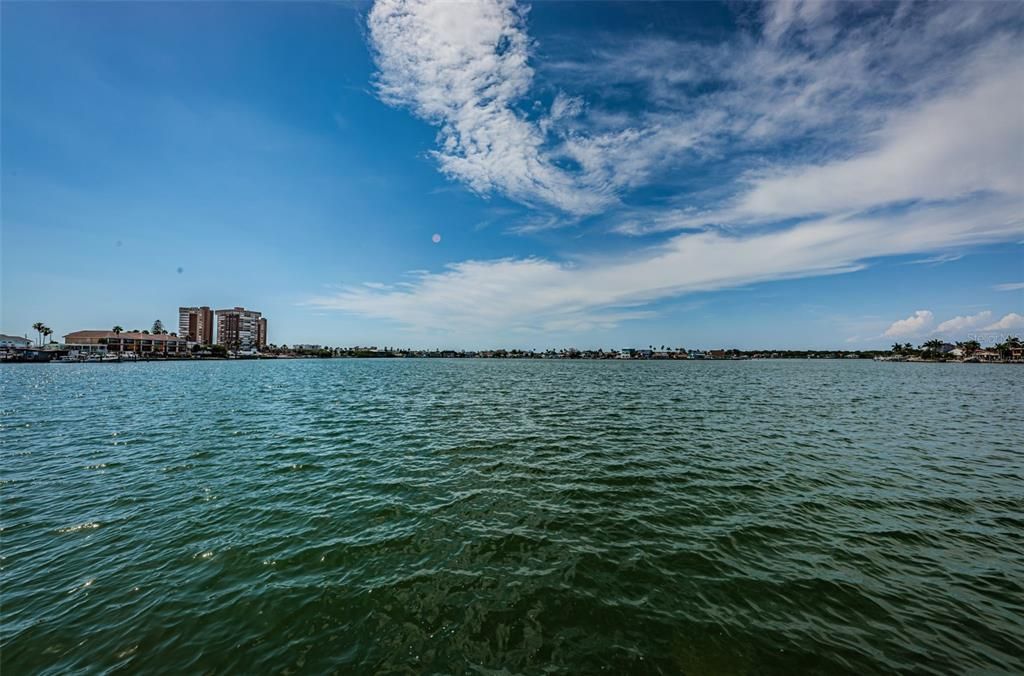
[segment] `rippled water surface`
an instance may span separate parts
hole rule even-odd
[[[333,672],[564,673],[1024,673],[1024,368],[1009,366],[813,361],[679,363],[458,360],[297,360],[269,362],[5,365],[2,378],[2,600],[0,657],[4,674],[113,670],[227,673]]]

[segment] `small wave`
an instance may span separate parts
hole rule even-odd
[[[86,523],[80,524],[73,526],[58,529],[55,531],[62,534],[66,533],[70,533],[99,528],[102,525],[98,522],[88,522]]]

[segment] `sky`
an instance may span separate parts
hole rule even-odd
[[[776,3],[447,3],[384,0],[374,3],[1,3],[0,19],[0,333],[35,337],[31,324],[42,320],[58,336],[80,329],[147,328],[157,319],[174,329],[179,305],[244,306],[267,316],[270,342],[454,348],[635,347],[870,349],[931,339],[988,341],[1024,332],[1024,8],[1020,3],[835,3],[792,0]]]

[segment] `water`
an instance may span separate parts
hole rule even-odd
[[[2,667],[5,674],[111,670],[228,673],[358,672],[535,673],[1024,673],[1024,369],[1009,366],[812,361],[708,363],[455,360],[299,360],[293,361],[3,366],[2,371]]]

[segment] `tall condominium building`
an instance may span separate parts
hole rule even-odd
[[[179,307],[179,328],[178,335],[188,341],[206,345],[213,344],[213,313],[207,305],[199,307]]]
[[[262,318],[261,313],[239,307],[230,309],[216,310],[217,326],[217,343],[229,349],[247,351],[266,347],[266,319]]]

